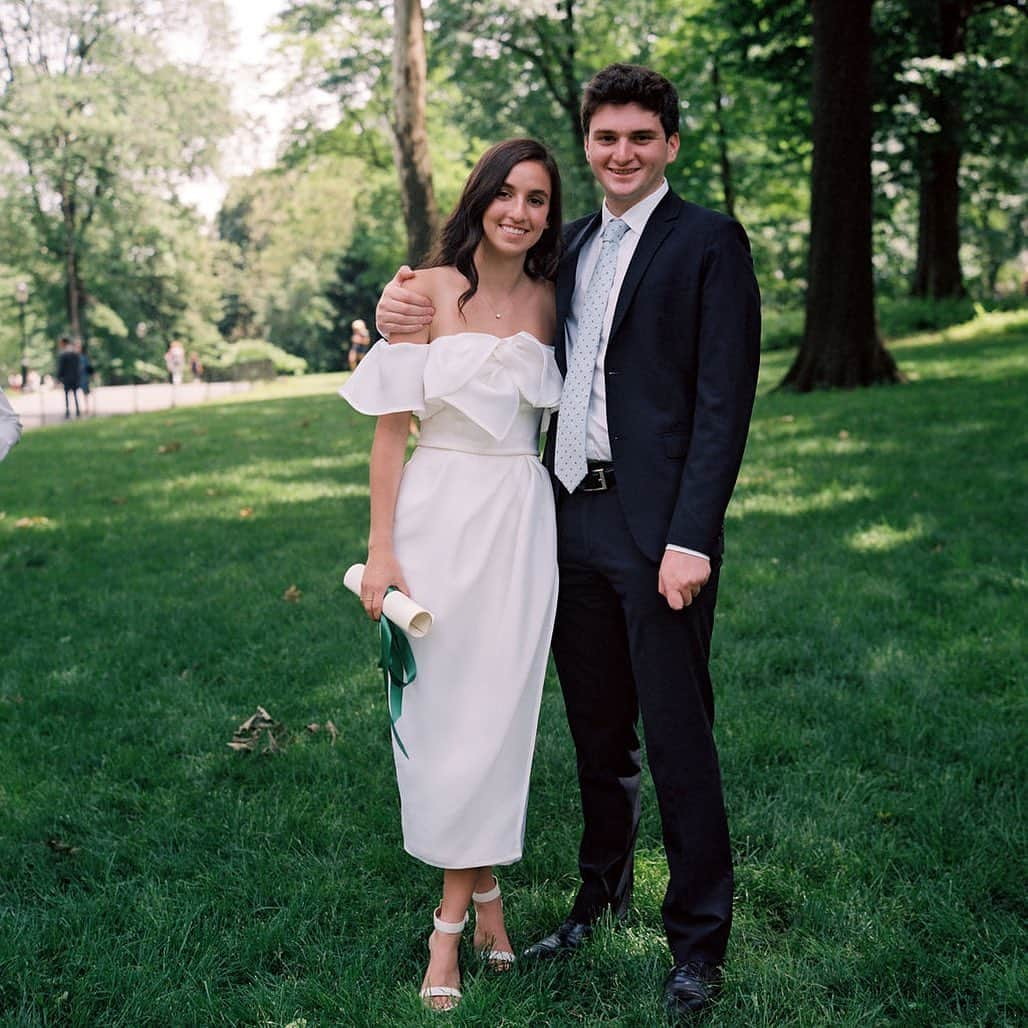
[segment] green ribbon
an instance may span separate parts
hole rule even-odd
[[[382,670],[386,689],[391,729],[396,742],[404,756],[409,759],[409,755],[396,729],[396,724],[402,713],[402,700],[403,690],[415,680],[417,671],[413,654],[408,640],[403,631],[388,619],[383,612],[380,616],[380,657],[378,665]],[[386,592],[386,596],[396,588],[392,586]]]

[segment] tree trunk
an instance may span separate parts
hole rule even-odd
[[[563,39],[558,48],[560,59],[559,92],[555,97],[568,116],[572,135],[579,155],[583,152],[585,140],[581,119],[581,83],[576,73],[577,59],[577,48],[575,18],[575,0],[563,0],[561,6],[563,10],[562,27]],[[577,159],[574,163],[581,199],[586,200],[585,207],[590,208],[598,202],[597,183],[588,166],[583,160]]]
[[[408,261],[413,267],[423,259],[435,241],[438,228],[438,215],[433,187],[425,116],[427,69],[423,16],[420,0],[396,0],[394,7],[393,86],[395,116],[393,127],[395,161],[398,173],[408,241]]]
[[[61,205],[64,230],[65,288],[66,311],[70,336],[74,339],[82,339],[81,307],[82,303],[81,282],[78,263],[76,213],[76,203],[74,194],[62,194]]]
[[[829,387],[849,388],[901,380],[896,365],[879,338],[875,314],[872,269],[871,115],[871,0],[813,0],[813,154],[811,184],[811,227],[805,327],[802,346],[782,385],[800,391]]]
[[[727,132],[724,120],[724,111],[725,107],[717,54],[712,56],[710,79],[713,92],[715,121],[721,182],[724,198],[724,210],[729,216],[735,218],[735,196],[731,163],[728,149]]]
[[[965,292],[959,255],[960,238],[959,225],[960,190],[959,173],[962,155],[962,116],[958,88],[955,83],[942,78],[937,90],[924,96],[924,113],[937,124],[939,130],[921,135],[919,170],[919,229],[916,267],[912,287],[912,295],[935,298],[963,296]],[[964,50],[970,6],[963,0],[937,0],[938,55],[950,60]]]

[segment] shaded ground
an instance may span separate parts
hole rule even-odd
[[[0,592],[4,605],[0,706],[0,1021],[16,1025],[436,1025],[416,1001],[440,876],[402,854],[389,734],[373,632],[340,582],[343,568],[362,557],[367,528],[367,455],[373,426],[332,395],[253,399],[27,435],[0,469]],[[729,520],[714,650],[719,739],[737,873],[736,914],[725,993],[709,1026],[1016,1026],[1028,1019],[1025,955],[1025,611],[1028,442],[1021,427],[1028,377],[1028,317],[998,316],[892,347],[911,385],[804,397],[772,392],[792,354],[767,357],[749,448]],[[633,913],[625,926],[604,929],[574,961],[494,979],[465,952],[466,998],[452,1025],[661,1026],[659,989],[669,961],[658,914],[666,877],[654,797],[645,787]],[[561,919],[574,892],[578,818],[574,760],[554,679],[544,695],[524,862],[501,872],[512,939],[522,945]],[[227,744],[260,704],[278,726],[274,755],[233,751]],[[306,730],[332,721],[340,735]]]

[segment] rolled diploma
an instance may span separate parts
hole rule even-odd
[[[433,615],[400,591],[395,590],[384,597],[383,613],[398,627],[413,638],[421,638],[428,634],[433,624]],[[343,580],[344,584],[350,591],[359,596],[365,565],[356,563],[345,572]]]

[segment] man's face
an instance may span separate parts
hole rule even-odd
[[[605,195],[607,205],[613,215],[620,215],[656,190],[664,177],[666,166],[675,160],[679,147],[678,133],[666,138],[658,115],[635,103],[602,105],[593,113],[585,146],[586,158]]]

